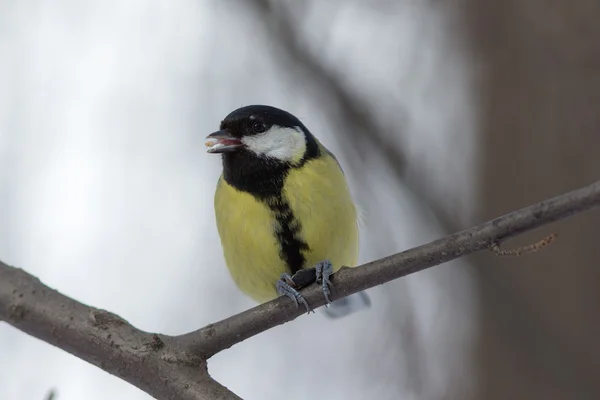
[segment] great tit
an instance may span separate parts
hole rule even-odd
[[[358,240],[357,211],[342,170],[335,156],[318,141],[297,117],[278,108],[262,105],[251,105],[234,110],[220,123],[220,129],[206,137],[207,152],[222,155],[223,172],[218,181],[214,201],[216,221],[226,263],[233,280],[242,291],[261,304],[282,294],[311,310],[301,294],[294,275],[314,267],[314,279],[321,284],[324,296],[329,304],[330,275],[344,266],[356,267],[358,255]],[[336,301],[327,313],[333,317],[342,316],[369,305],[370,301],[365,293]]]

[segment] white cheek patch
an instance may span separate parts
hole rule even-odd
[[[259,155],[275,158],[283,161],[296,162],[303,158],[306,148],[306,142],[305,135],[299,127],[290,128],[277,126],[272,126],[269,130],[263,133],[242,138],[242,143],[246,145],[249,150]]]

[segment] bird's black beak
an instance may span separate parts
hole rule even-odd
[[[239,138],[234,137],[230,133],[225,130],[220,130],[207,136],[205,143],[208,153],[221,153],[232,152],[238,149],[243,146],[243,145]]]

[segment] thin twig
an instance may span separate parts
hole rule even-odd
[[[555,240],[558,234],[554,233],[532,244],[511,249],[502,249],[499,247],[499,243],[493,243],[490,248],[490,251],[499,256],[519,256],[530,253],[536,252],[547,246]]]

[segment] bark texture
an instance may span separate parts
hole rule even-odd
[[[481,125],[481,170],[477,203],[479,208],[472,222],[487,219],[518,207],[596,180],[600,173],[600,1],[578,0],[571,2],[531,0],[481,1],[467,0],[464,9],[467,28],[480,78],[478,88]],[[600,214],[594,213],[564,221],[551,229],[560,231],[560,240],[538,256],[517,258],[508,266],[500,259],[486,259],[475,272],[480,282],[481,328],[475,365],[480,374],[474,399],[600,399],[600,343],[600,257],[598,228],[600,224]],[[524,241],[533,241],[534,237],[526,235]]]

